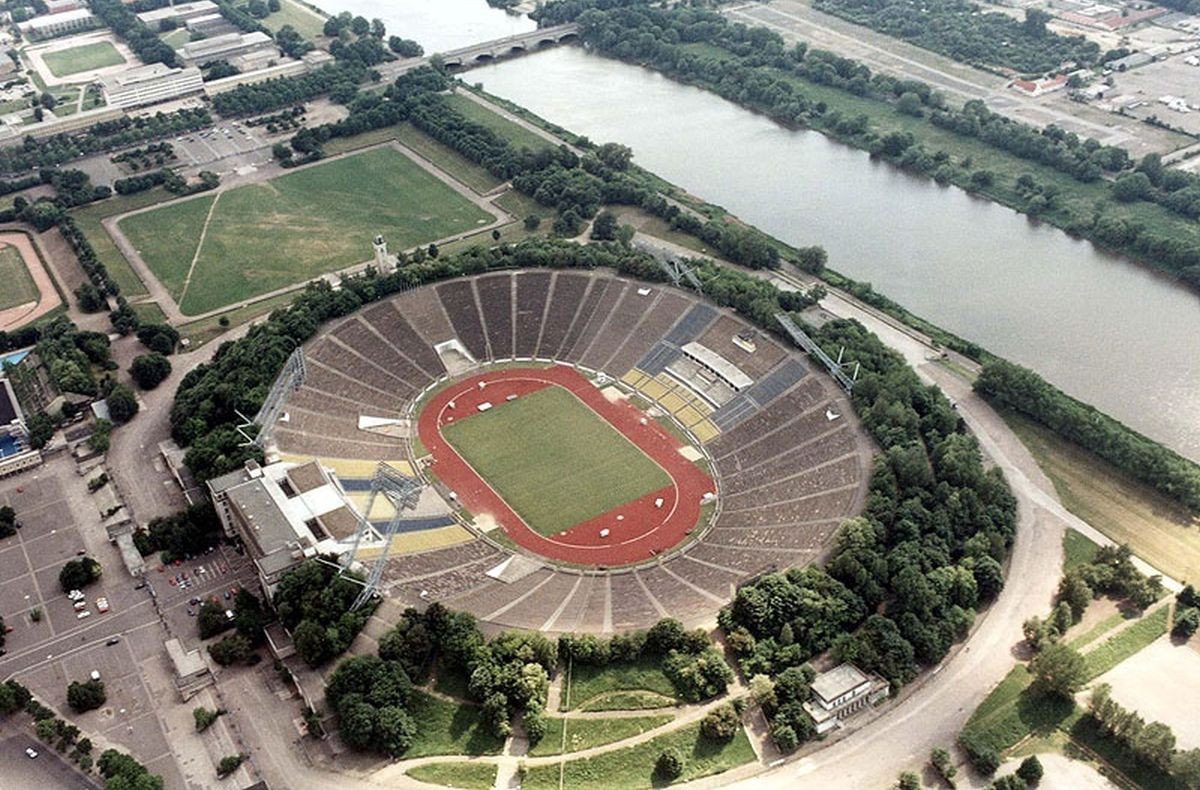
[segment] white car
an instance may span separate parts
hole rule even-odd
[[[75,601],[74,606],[75,611],[81,611],[87,608],[86,601]]]
[[[96,599],[96,606],[97,610],[101,613],[105,613],[109,611],[109,605],[108,601],[106,597],[100,597]]]
[[[90,679],[93,681],[99,681],[101,678],[100,672],[97,670],[92,670],[90,674]]]
[[[90,617],[91,612],[86,610],[78,613],[76,618],[81,620]]]
[[[79,601],[84,599],[85,595],[80,590],[76,589],[67,593],[68,598],[73,601]]]
[[[25,750],[25,754],[31,759],[37,758],[39,754],[36,750],[31,747],[27,747]]]

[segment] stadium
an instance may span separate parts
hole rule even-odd
[[[377,563],[379,592],[399,606],[441,603],[473,613],[485,624],[558,632],[609,632],[647,626],[668,615],[690,625],[708,623],[741,583],[765,572],[813,562],[829,548],[839,522],[861,511],[869,481],[872,447],[841,388],[801,352],[688,290],[592,271],[517,270],[462,278],[406,291],[329,324],[305,346],[303,382],[288,396],[271,433],[271,454],[298,465],[317,460],[371,525],[391,532],[390,551]],[[401,513],[371,486],[380,461],[423,485]]]

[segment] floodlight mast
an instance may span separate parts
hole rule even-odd
[[[287,398],[303,385],[307,371],[305,357],[302,347],[297,347],[289,356],[254,418],[250,419],[238,412],[244,422],[236,428],[246,441],[241,446],[254,446],[263,448],[282,413]],[[258,431],[252,436],[248,431],[257,425]]]
[[[354,566],[363,538],[369,533],[377,536],[381,532],[368,520],[378,496],[382,496],[392,506],[393,512],[383,530],[384,545],[382,551],[373,563],[367,579],[351,607],[351,611],[356,611],[368,602],[377,592],[386,564],[392,541],[402,519],[404,511],[414,509],[418,503],[423,484],[420,479],[405,475],[386,463],[380,462],[377,466],[371,482],[366,508],[361,512],[353,543],[342,566],[343,572]]]
[[[822,363],[829,373],[847,393],[851,393],[859,371],[859,366],[856,362],[852,376],[847,374],[845,368],[847,363],[843,364],[842,359],[844,351],[844,347],[840,350],[836,361],[830,358],[819,345],[798,326],[786,313],[781,312],[773,315],[782,326],[795,343],[811,357],[815,357]]]

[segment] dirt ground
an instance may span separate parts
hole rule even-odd
[[[39,299],[35,302],[17,306],[0,312],[0,330],[11,330],[28,323],[44,315],[60,305],[62,301],[47,270],[37,252],[29,236],[18,232],[2,232],[0,236],[0,246],[13,246],[19,251],[39,291]]]
[[[1200,718],[1195,711],[1196,700],[1200,699],[1200,653],[1187,645],[1174,643],[1168,635],[1157,640],[1101,677],[1098,681],[1112,684],[1112,697],[1125,707],[1139,712],[1146,721],[1160,721],[1172,727],[1177,739],[1177,748],[1183,750],[1200,747]]]

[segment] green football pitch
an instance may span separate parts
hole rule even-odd
[[[382,232],[393,250],[403,250],[474,229],[493,221],[493,217],[403,154],[391,148],[379,148],[216,194],[208,194],[123,218],[119,227],[187,315],[196,315],[367,261],[372,257],[371,239]]]
[[[125,59],[109,41],[100,41],[79,46],[47,53],[42,56],[47,67],[55,77],[61,77],[123,63]]]
[[[537,533],[550,536],[670,484],[667,473],[626,438],[564,388],[552,386],[443,427],[442,434],[455,449]]]

